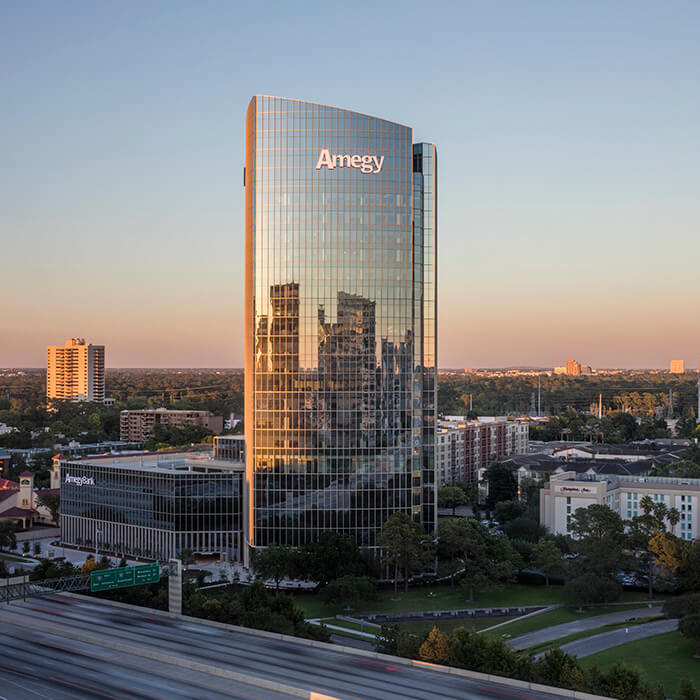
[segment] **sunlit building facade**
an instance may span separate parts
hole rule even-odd
[[[248,485],[248,539],[252,548],[276,544],[300,545],[315,540],[324,529],[351,534],[360,545],[374,546],[376,533],[391,514],[401,510],[433,531],[435,522],[436,330],[435,256],[436,240],[436,148],[430,144],[413,144],[410,127],[342,109],[276,97],[255,96],[247,111],[245,189],[246,214],[245,387],[246,468]]]
[[[104,402],[105,396],[105,348],[101,345],[87,344],[83,338],[72,338],[67,340],[63,346],[47,346],[47,400],[62,400]]]

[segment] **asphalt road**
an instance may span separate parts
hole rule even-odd
[[[88,602],[59,595],[10,604],[0,609],[0,697],[9,700],[65,700],[69,698],[105,698],[112,700],[131,698],[171,699],[188,698],[206,700],[222,698],[257,700],[308,697],[311,691],[342,700],[410,698],[422,699],[449,698],[472,700],[515,698],[519,700],[553,700],[560,697],[501,684],[472,680],[442,673],[420,664],[405,665],[357,655],[328,646],[320,648],[228,630],[164,616],[146,609],[135,611],[107,606],[96,599]]]
[[[662,609],[658,607],[647,607],[632,609],[586,618],[556,625],[539,630],[510,639],[507,643],[516,650],[521,650],[584,631],[595,629],[604,625],[622,622],[636,618],[645,618],[658,616],[662,614]]]
[[[584,657],[615,646],[676,630],[678,626],[678,620],[671,619],[652,622],[603,633],[568,643],[561,646],[561,650],[578,657]]]

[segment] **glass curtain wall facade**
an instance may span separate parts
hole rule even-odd
[[[434,457],[436,396],[436,297],[435,293],[436,189],[436,151],[431,144],[413,144],[410,127],[342,109],[278,97],[255,96],[249,106],[246,121],[245,200],[246,204],[245,415],[249,543],[254,547],[276,544],[300,545],[315,540],[324,529],[351,534],[360,545],[374,546],[376,533],[393,512],[404,511],[433,531],[435,523]]]
[[[221,553],[232,562],[242,557],[242,499],[243,473],[230,471],[201,473],[189,471],[136,469],[86,463],[62,462],[61,467],[61,541],[66,545],[94,547],[106,552],[165,560],[175,556],[184,549],[190,549],[197,553]]]

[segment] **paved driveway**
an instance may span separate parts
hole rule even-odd
[[[632,618],[651,617],[663,614],[661,607],[647,607],[635,608],[582,619],[556,625],[516,637],[508,640],[508,644],[514,649],[521,650],[584,631],[594,629],[609,624],[623,622]]]
[[[578,657],[584,657],[618,645],[673,631],[678,628],[678,619],[671,619],[652,622],[612,631],[571,642],[562,646],[561,650]]]

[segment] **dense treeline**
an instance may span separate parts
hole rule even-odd
[[[243,409],[243,373],[238,370],[172,370],[168,369],[138,370],[106,370],[106,395],[116,399],[115,406],[105,406],[93,403],[57,402],[49,408],[45,395],[45,371],[30,370],[23,374],[0,375],[0,422],[17,429],[0,437],[0,447],[13,448],[48,447],[73,440],[85,443],[119,439],[119,412],[123,409],[158,408],[209,410],[216,415],[241,414]],[[171,434],[160,435],[154,444],[177,445],[192,442],[192,434],[182,435],[175,431]]]
[[[670,390],[672,395],[674,417],[694,417],[697,407],[697,378],[695,374],[673,375],[666,373],[626,373],[615,375],[599,375],[571,377],[565,375],[541,376],[541,407],[544,415],[557,415],[570,408],[581,411],[596,410],[601,394],[604,414],[611,411],[628,411],[636,415],[652,417],[658,412],[664,415],[668,414]],[[537,408],[538,376],[526,376],[488,377],[477,374],[441,374],[439,380],[439,411],[448,414],[464,414],[468,412],[471,398],[473,411],[481,415],[523,414]]]
[[[49,411],[45,397],[45,370],[28,370],[21,374],[0,374],[0,422],[17,429],[0,437],[0,448],[48,447],[58,442],[77,440],[84,443],[119,439],[119,411],[125,408],[166,408],[211,410],[215,415],[241,414],[243,410],[243,373],[239,369],[115,369],[106,371],[106,395],[117,400],[114,406],[60,402]],[[559,375],[541,377],[543,413],[558,417],[547,425],[533,430],[534,439],[558,439],[566,434],[569,439],[595,439],[616,442],[670,436],[662,418],[671,415],[680,419],[679,433],[688,436],[694,431],[697,402],[697,387],[695,374],[673,375],[662,373],[631,373],[609,376],[568,377]],[[470,399],[474,415],[516,415],[530,411],[537,391],[538,378],[533,376],[487,377],[476,374],[441,374],[438,389],[439,411],[444,414],[469,414]],[[592,418],[589,411],[596,410],[601,394],[604,416],[602,420]],[[178,444],[167,436],[157,444]]]

